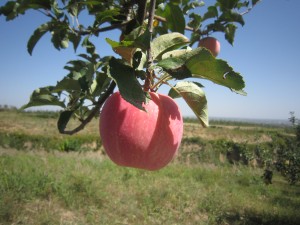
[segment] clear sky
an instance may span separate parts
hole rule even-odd
[[[224,117],[266,119],[288,119],[290,111],[294,111],[296,117],[300,118],[300,59],[299,55],[300,49],[300,0],[263,0],[248,14],[244,17],[246,24],[237,30],[233,47],[225,41],[223,35],[218,34],[213,35],[221,41],[221,52],[218,57],[226,61],[238,72],[242,74],[246,83],[245,91],[249,94],[245,97],[235,94],[226,88],[207,81],[198,80],[205,86],[205,91],[208,101],[209,117]],[[19,107],[28,102],[30,95],[34,89],[49,85],[54,85],[68,73],[63,68],[67,61],[75,59],[80,52],[75,53],[71,45],[68,49],[59,51],[55,49],[50,41],[50,35],[45,35],[35,47],[32,57],[28,53],[26,47],[28,39],[36,28],[47,20],[43,14],[33,11],[12,21],[6,22],[4,18],[0,16],[0,103]],[[117,40],[120,33],[114,32],[100,34],[101,38],[96,42],[100,55],[113,54],[107,43],[102,40],[106,37]],[[192,112],[183,101],[178,101],[184,116],[193,116]],[[162,87],[161,92],[165,93],[169,90]],[[7,1],[1,1],[1,6]],[[207,4],[211,1],[206,0]]]

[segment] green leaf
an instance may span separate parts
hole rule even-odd
[[[175,98],[182,97],[193,111],[197,117],[200,121],[203,127],[208,127],[209,125],[208,117],[207,100],[204,92],[202,89],[202,85],[196,82],[180,81],[171,89],[170,88],[169,95],[170,97]]]
[[[237,12],[233,10],[228,10],[224,12],[223,12],[219,18],[219,20],[225,21],[228,22],[235,22],[239,23],[243,26],[245,23],[242,15]]]
[[[203,21],[207,19],[218,17],[218,10],[216,6],[210,6],[207,8],[207,12],[206,12],[203,17]]]
[[[138,108],[142,110],[144,110],[142,104],[146,102],[146,96],[140,84],[134,75],[135,73],[134,69],[131,67],[127,65],[125,65],[123,61],[112,57],[110,61],[109,60],[109,65],[107,69],[107,73],[114,79],[118,86],[121,96],[127,101]]]
[[[142,58],[142,56],[143,56],[141,51],[136,51],[134,54],[133,58],[133,62],[132,65],[134,69],[137,69],[139,66],[141,62]]]
[[[218,4],[219,4],[222,11],[225,11],[230,10],[236,7],[239,1],[240,0],[217,0]]]
[[[65,129],[67,125],[73,114],[76,110],[67,110],[62,112],[61,112],[57,123],[57,127],[59,131],[60,132],[62,133]]]
[[[49,22],[44,24],[43,24],[36,29],[33,34],[30,38],[27,44],[27,51],[28,51],[31,56],[32,54],[33,48],[34,48],[36,44],[45,33],[48,32],[51,27],[51,22]]]
[[[210,51],[204,48],[198,48],[191,51],[176,57],[171,57],[161,60],[157,65],[161,67],[168,73],[178,79],[182,79],[190,77],[206,79],[212,81],[217,84],[227,87],[236,92],[240,94],[245,92],[241,91],[245,86],[243,78],[239,73],[235,72],[231,66],[229,66],[227,62],[220,59],[217,59],[211,55]],[[188,74],[187,69],[189,72]]]
[[[106,38],[107,43],[112,47],[114,51],[127,61],[129,64],[133,64],[132,59],[137,49],[140,49],[145,51],[149,49],[150,45],[150,32],[147,30],[140,31],[142,30],[141,29],[135,30],[135,32],[131,34],[126,36],[124,40],[120,42],[114,41],[108,38]],[[138,31],[143,33],[138,36],[136,36],[136,31],[140,30]],[[135,38],[134,41],[130,39]]]
[[[27,104],[22,106],[21,109],[22,110],[30,107],[37,106],[53,105],[63,107],[61,108],[65,108],[65,104],[61,101],[60,101],[58,97],[53,94],[52,95],[53,86],[47,86],[49,87],[45,87],[37,89],[33,92],[30,98],[30,100]]]
[[[88,36],[86,37],[85,37],[82,43],[82,47],[85,47],[88,54],[89,53],[91,55],[96,54],[96,48],[94,44],[89,40],[89,36]]]
[[[225,33],[225,39],[232,45],[233,45],[235,34],[235,32],[237,28],[234,24],[229,24],[226,26]]]
[[[51,6],[51,11],[53,11],[57,19],[61,19],[64,15],[64,12],[63,11],[59,6],[57,1],[53,1],[53,0],[50,2],[52,3]]]
[[[107,76],[107,74],[99,72],[96,72],[96,77],[93,81],[92,85],[91,86],[91,90],[90,92],[93,97],[95,97],[100,96],[100,95],[109,85],[111,81],[111,78]]]
[[[58,82],[57,84],[52,91],[53,92],[57,92],[66,91],[70,92],[75,91],[79,92],[81,91],[81,87],[78,81],[79,80],[75,80],[68,77],[65,77],[65,78]]]
[[[151,35],[148,29],[145,30],[145,31],[134,40],[133,46],[141,49],[145,51],[149,49],[150,45]]]
[[[189,1],[185,1],[185,4],[182,10],[184,14],[188,13],[189,10],[194,9],[198,7],[201,7],[205,5],[206,4],[202,1],[197,0],[191,1],[187,0]]]
[[[68,46],[69,39],[68,34],[69,28],[67,23],[60,23],[56,22],[58,23],[53,24],[51,32],[52,36],[51,40],[54,46],[57,50],[60,50],[62,48],[67,48]]]
[[[50,10],[51,8],[51,0],[42,0],[44,1],[36,0],[30,0],[26,8],[31,9],[29,8],[33,9],[37,9],[41,8]]]
[[[199,29],[200,25],[201,26],[202,17],[198,14],[194,13],[192,13],[188,16],[192,19],[188,22],[188,26],[189,26],[196,30]]]
[[[163,14],[167,21],[166,23],[169,29],[173,32],[178,32],[183,34],[185,29],[185,19],[183,13],[178,5],[174,5],[170,3],[168,3],[165,8]]]
[[[252,0],[252,6],[254,6],[261,0]]]
[[[160,59],[162,55],[163,54],[169,51],[171,51],[178,48],[186,45],[189,43],[189,39],[185,36],[179,33],[175,32],[173,33],[165,34],[155,38],[151,44],[151,51],[153,59]]]
[[[171,3],[175,5],[180,5],[181,4],[181,0],[170,0]]]
[[[18,2],[8,1],[4,6],[0,7],[0,16],[2,15],[6,16],[6,21],[12,20],[16,18],[18,15],[18,9],[20,5]]]
[[[132,41],[123,41],[120,43],[112,40],[108,38],[106,38],[107,43],[109,43],[113,49],[115,53],[116,53],[122,57],[124,59],[131,65],[132,64],[132,60],[133,56],[137,49],[136,47],[131,47],[133,43]]]
[[[105,11],[101,11],[97,12],[96,17],[95,24],[94,22],[94,27],[97,27],[103,24],[103,23],[113,21],[117,15],[118,16],[120,13],[120,9],[116,8],[112,9],[106,10]]]
[[[185,64],[189,70],[190,70],[194,77],[209,79],[215,83],[229,88],[235,91],[239,91],[243,89],[245,85],[243,78],[239,73],[235,72],[231,66],[229,66],[227,62],[220,59],[213,57],[209,51],[204,48],[200,50],[199,54],[197,54],[188,59]]]
[[[170,51],[167,52],[162,55],[162,59],[165,59],[171,57],[177,57],[185,54],[192,51],[193,50],[189,47],[188,49],[181,49]]]
[[[77,49],[81,40],[81,35],[78,35],[74,33],[69,33],[69,39],[73,44],[74,51],[76,52]]]
[[[77,17],[79,12],[79,9],[78,4],[74,3],[70,3],[72,4],[69,4],[68,9],[68,11],[72,16]]]

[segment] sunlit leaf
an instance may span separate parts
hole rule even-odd
[[[210,80],[217,84],[227,87],[234,91],[238,93],[246,93],[241,90],[245,87],[245,84],[243,78],[239,73],[235,72],[231,66],[229,66],[227,62],[220,59],[217,59],[211,55],[210,51],[203,48],[198,48],[186,53],[175,57],[171,57],[161,60],[157,65],[161,67],[172,76],[173,76],[177,79],[182,79],[190,77],[206,79]]]
[[[192,51],[192,49],[190,48],[186,49],[181,49],[170,51],[167,52],[162,55],[162,59],[165,59],[171,57],[177,57]]]
[[[202,89],[203,86],[200,84],[195,82],[181,81],[174,86],[174,87],[170,89],[169,94],[170,97],[175,98],[182,97],[193,111],[197,117],[200,121],[203,127],[208,127],[209,125],[208,117],[207,100],[204,92]]]
[[[172,51],[173,50],[186,45],[189,43],[189,39],[185,36],[179,33],[175,32],[176,33],[171,33],[159,36],[160,37],[155,38],[151,44],[151,50],[153,59],[159,59],[162,55],[168,51]]]

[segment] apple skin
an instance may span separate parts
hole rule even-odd
[[[207,38],[200,39],[198,46],[199,47],[205,47],[207,49],[211,51],[212,55],[216,56],[215,57],[219,54],[221,46],[220,47],[220,43],[216,38],[210,37],[205,37]]]
[[[101,112],[99,126],[102,143],[107,154],[112,161],[121,166],[131,167],[148,170],[157,170],[163,168],[173,159],[176,154],[181,142],[183,130],[183,122],[181,113],[178,106],[174,100],[168,96],[150,92],[151,99],[148,103],[143,105],[146,112],[139,109],[129,103],[122,98],[118,91],[108,98]]]

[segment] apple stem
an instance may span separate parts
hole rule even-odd
[[[150,69],[153,62],[153,58],[151,52],[151,46],[149,43],[149,47],[147,50],[147,75],[145,81],[144,87],[144,91],[148,92],[150,89],[150,88],[153,78],[152,73],[153,75],[153,71],[154,70]],[[155,11],[156,0],[151,0],[150,3],[149,13],[148,22],[148,28],[150,35],[150,42],[152,39],[153,27],[153,23]]]

